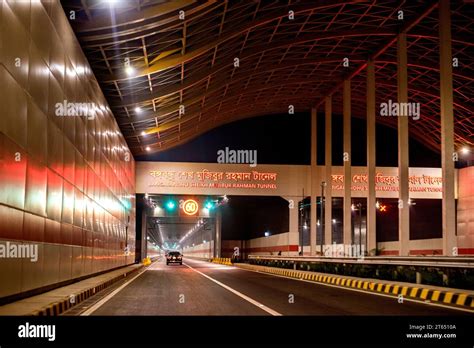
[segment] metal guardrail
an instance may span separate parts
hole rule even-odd
[[[318,257],[296,256],[289,257],[285,256],[259,255],[248,255],[249,259],[269,260],[282,261],[305,262],[336,263],[374,264],[381,264],[407,266],[444,267],[467,268],[474,268],[474,257],[467,257],[463,256],[453,257],[427,257],[423,256],[405,257],[366,257],[362,258],[348,257]]]

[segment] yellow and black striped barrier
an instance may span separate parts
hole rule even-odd
[[[58,301],[50,304],[30,314],[30,315],[35,316],[57,316],[61,314],[92,296],[108,287],[118,281],[138,271],[139,267],[134,269],[130,270],[105,282],[75,294],[73,294],[68,297]]]
[[[407,286],[357,279],[350,278],[342,276],[322,274],[296,270],[246,264],[233,264],[236,266],[245,269],[299,279],[321,283],[332,284],[337,286],[354,288],[371,292],[383,293],[388,295],[399,296],[426,301],[470,309],[474,311],[474,295],[468,293],[458,292],[439,290],[423,287],[423,284],[415,284],[412,286]]]
[[[232,265],[231,258],[213,258],[212,257],[211,262],[216,263],[227,265],[231,266]]]

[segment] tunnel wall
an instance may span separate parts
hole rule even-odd
[[[0,244],[9,246],[30,245],[32,254],[36,245],[37,260],[5,254],[5,248],[0,249],[0,298],[54,286],[75,279],[134,262],[135,238],[135,164],[124,139],[65,15],[59,1],[16,1],[10,2],[0,1]],[[87,115],[79,116],[79,109],[66,108],[61,115],[59,103],[91,103]],[[128,243],[131,253],[124,252]]]
[[[213,239],[212,241],[208,241],[205,243],[196,244],[193,246],[185,247],[182,252],[184,256],[209,259],[213,257],[214,243]]]

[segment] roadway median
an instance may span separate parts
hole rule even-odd
[[[474,312],[474,291],[446,288],[438,287],[421,284],[415,284],[400,282],[395,282],[376,279],[366,279],[307,271],[265,266],[243,263],[235,263],[234,266],[247,270],[271,274],[272,275],[285,277],[346,288],[357,289],[363,291],[387,295],[399,299],[413,299],[429,303],[435,303],[465,309]]]

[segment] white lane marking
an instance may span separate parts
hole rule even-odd
[[[270,314],[274,316],[282,316],[282,314],[270,308],[251,298],[228,286],[205,274],[197,270],[185,263],[183,264],[197,273],[212,281],[222,287],[238,296],[254,305]]]
[[[137,278],[148,270],[148,268],[145,269],[131,279],[112,292],[96,303],[88,309],[80,314],[80,316],[88,316],[98,309],[113,297],[124,288],[127,286]]]
[[[291,277],[274,274],[253,270],[236,267],[236,269],[239,269],[266,275],[289,279],[291,280],[307,282],[307,283],[326,286],[341,289],[358,292],[371,295],[375,295],[389,298],[397,300],[398,298],[397,296],[389,295],[382,293],[371,292],[357,289],[334,285],[332,284],[322,283],[314,281],[302,279],[293,278]],[[404,297],[403,301],[413,302],[430,306],[442,307],[443,308],[471,313],[472,315],[473,311],[472,310],[455,307],[451,307],[447,305],[440,304],[431,302],[425,302],[420,300],[412,299]]]

